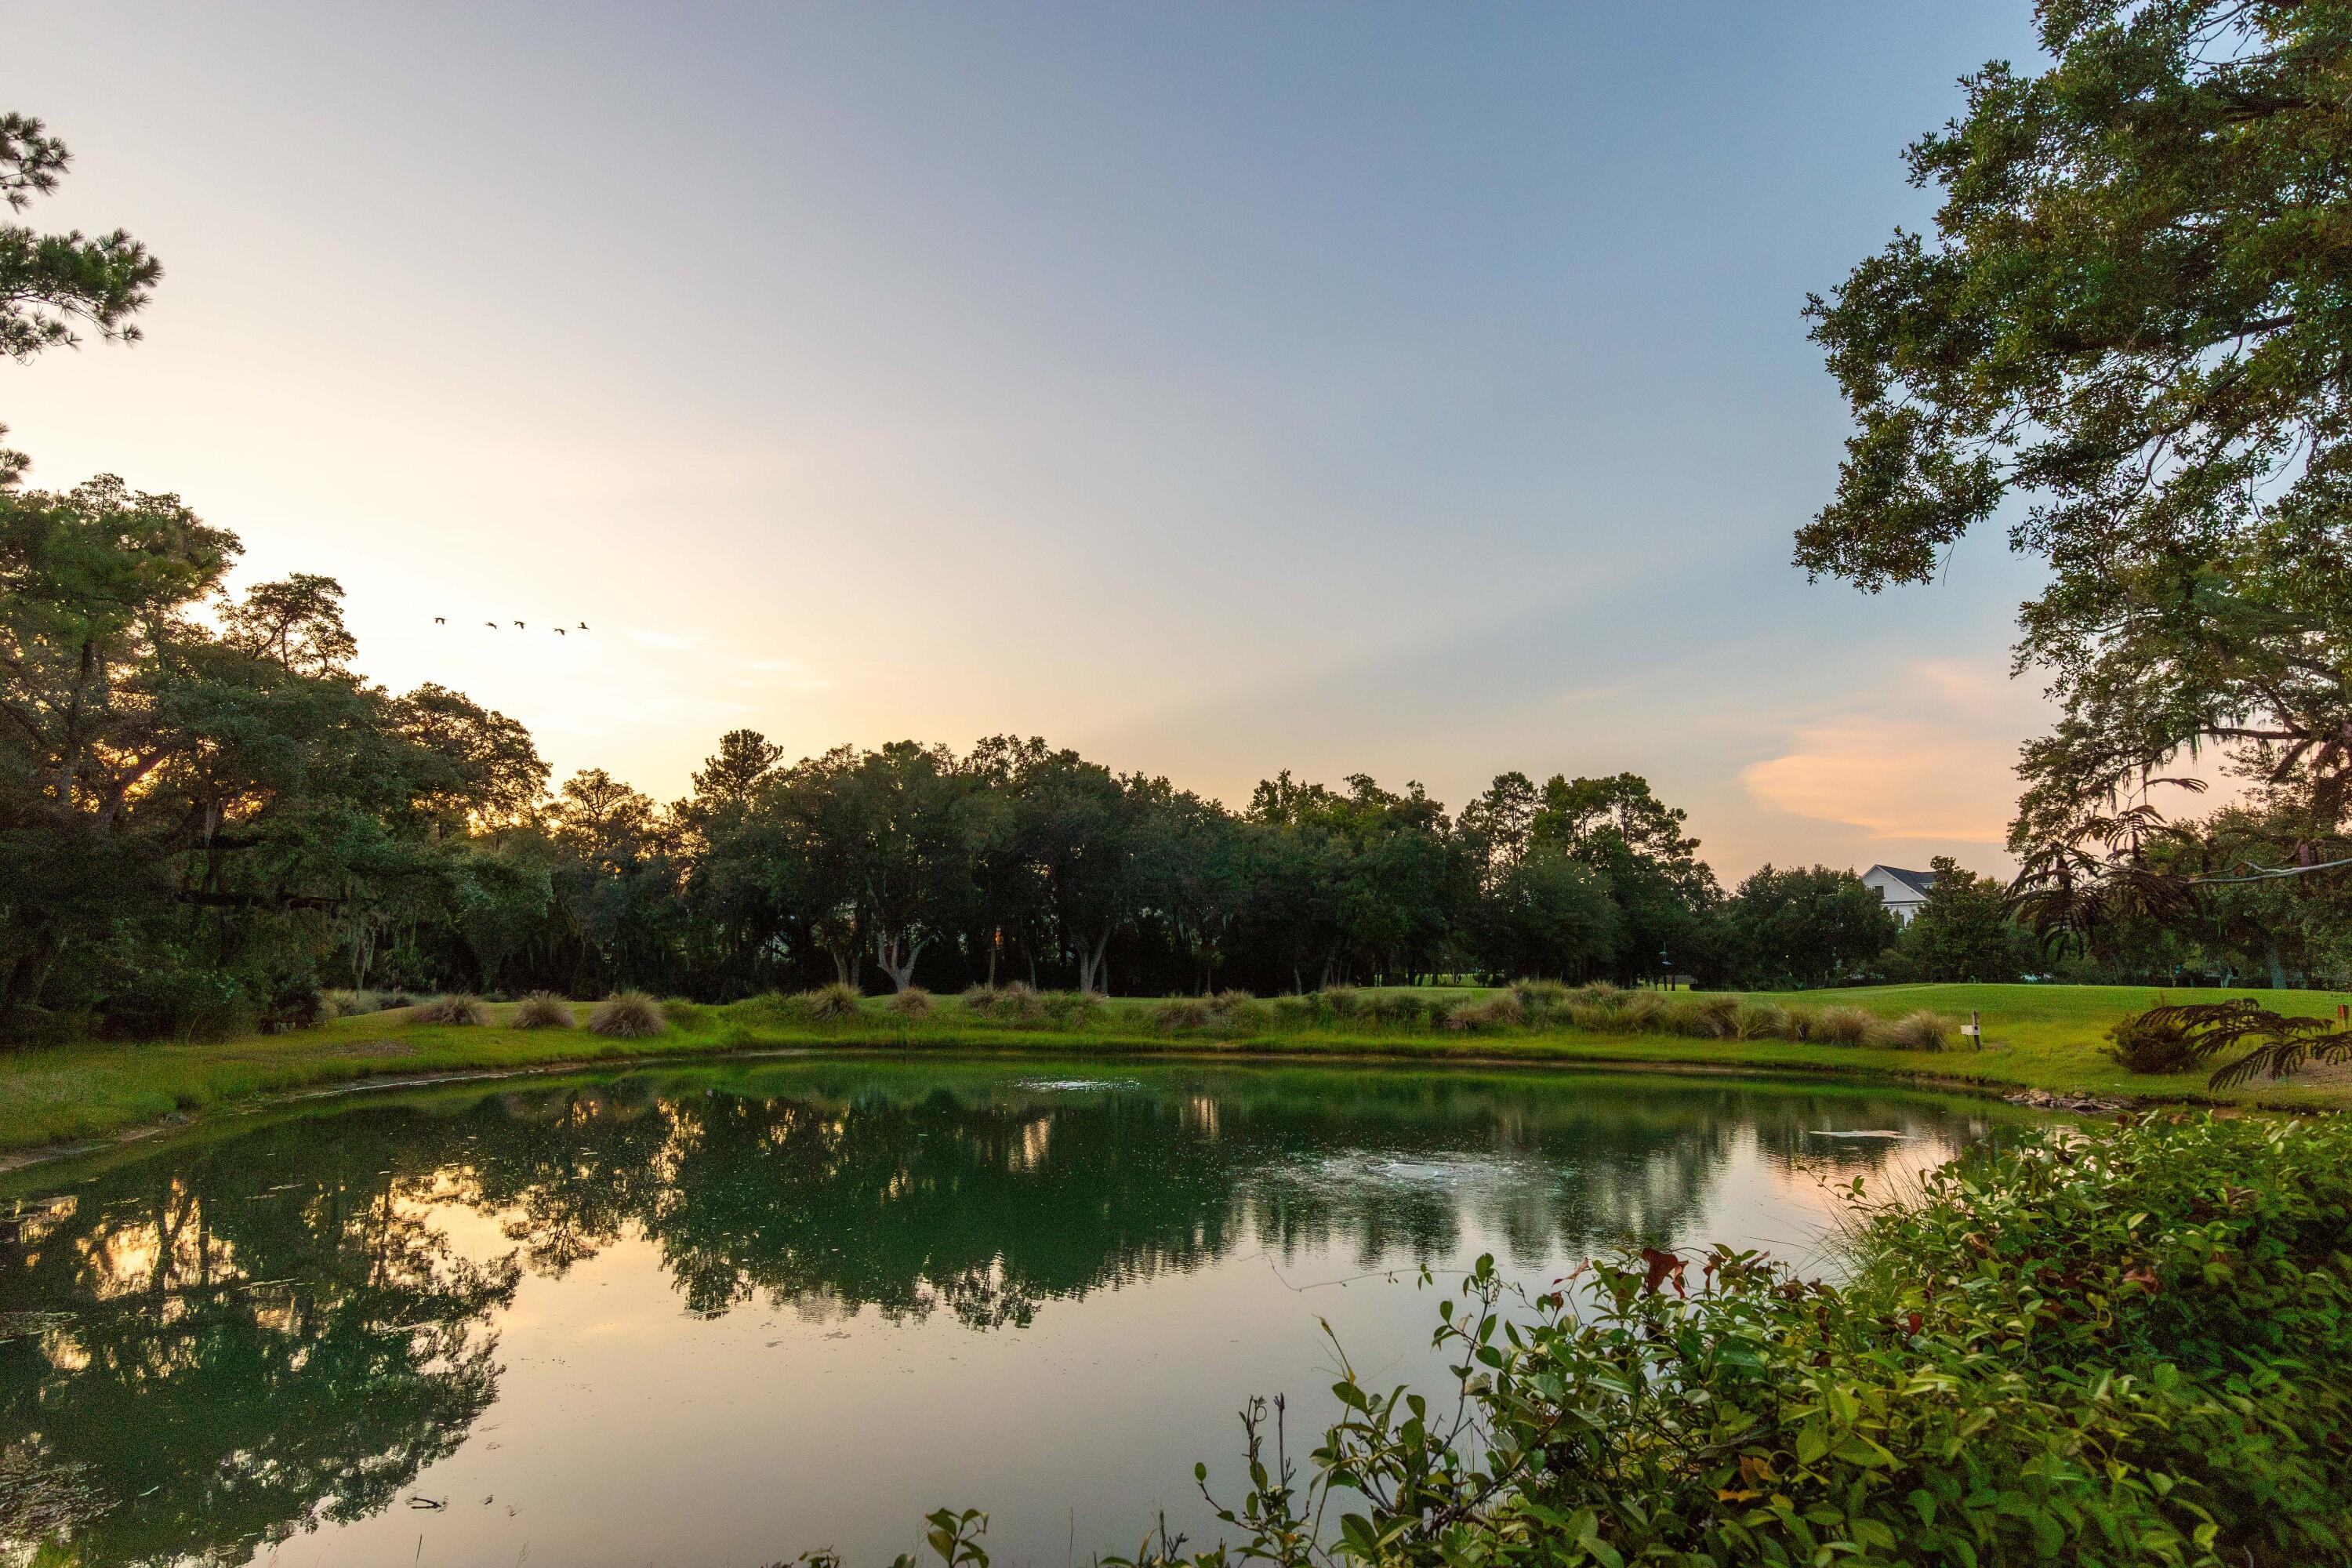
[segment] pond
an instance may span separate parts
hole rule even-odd
[[[832,1057],[357,1095],[207,1123],[176,1139],[17,1173],[1,1204],[0,1559],[85,1563],[756,1565],[830,1546],[863,1568],[917,1547],[921,1513],[942,1505],[985,1507],[996,1563],[1069,1564],[1134,1548],[1160,1516],[1202,1544],[1216,1534],[1191,1479],[1197,1458],[1230,1490],[1246,1397],[1287,1393],[1295,1451],[1309,1449],[1331,1407],[1332,1332],[1368,1381],[1440,1384],[1428,1344],[1439,1299],[1483,1251],[1533,1286],[1616,1242],[1754,1244],[1815,1270],[1829,1268],[1839,1181],[1886,1185],[2018,1121],[2000,1104],[1843,1088],[1691,1077],[921,1060]]]

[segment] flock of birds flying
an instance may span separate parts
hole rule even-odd
[[[557,636],[568,636],[567,628],[558,626],[551,628]],[[527,629],[526,622],[519,619],[510,623],[516,629]],[[432,618],[436,626],[446,625],[446,617],[437,616]],[[500,629],[498,622],[486,620],[485,626],[493,630]],[[586,632],[591,629],[584,621],[578,624],[574,629]]]

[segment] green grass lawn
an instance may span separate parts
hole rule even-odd
[[[742,1008],[686,1008],[667,1033],[645,1040],[611,1040],[580,1029],[520,1030],[504,1026],[505,1006],[489,1027],[416,1025],[399,1011],[347,1018],[299,1033],[205,1043],[55,1047],[0,1056],[0,1149],[16,1150],[110,1136],[208,1108],[364,1079],[798,1047],[1014,1051],[1067,1056],[1137,1050],[1451,1060],[1645,1064],[1930,1080],[2001,1090],[2021,1088],[2303,1109],[2352,1107],[2352,1071],[2332,1070],[2209,1096],[2201,1074],[2160,1079],[2126,1073],[2102,1054],[2102,1033],[2117,1016],[2149,1005],[2158,994],[2147,988],[2039,985],[1919,985],[1755,996],[1795,1008],[1848,1003],[1892,1017],[1924,1007],[1963,1020],[1976,1011],[1985,1029],[1981,1047],[1930,1053],[1890,1048],[1523,1029],[1472,1034],[1353,1024],[1275,1029],[1241,1039],[1158,1032],[1147,999],[1118,998],[1077,1029],[1020,1028],[977,1020],[949,1001],[922,1021],[903,1021],[874,1000],[855,1018],[822,1025],[749,1018]],[[2254,994],[2280,1011],[2328,1016],[2347,997],[2327,993],[2175,989],[2163,994],[2175,1002]]]

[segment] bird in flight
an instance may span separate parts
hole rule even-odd
[[[436,616],[433,618],[436,625],[446,625],[446,617]]]
[[[521,629],[525,628],[525,623],[520,620],[516,620],[512,623],[517,628]]]
[[[495,630],[499,629],[496,622],[485,622],[487,628]]]
[[[562,636],[567,635],[565,628],[558,626],[553,628],[556,635]]]
[[[578,623],[578,629],[585,631],[590,629],[585,622]]]

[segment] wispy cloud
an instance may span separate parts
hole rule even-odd
[[[1871,840],[1926,840],[2000,845],[2019,787],[2013,770],[2020,741],[2042,727],[2044,705],[2036,692],[1976,667],[1933,660],[1911,662],[1876,700],[1797,727],[1787,752],[1742,769],[1741,783],[1752,799],[1779,812],[1858,827]]]

